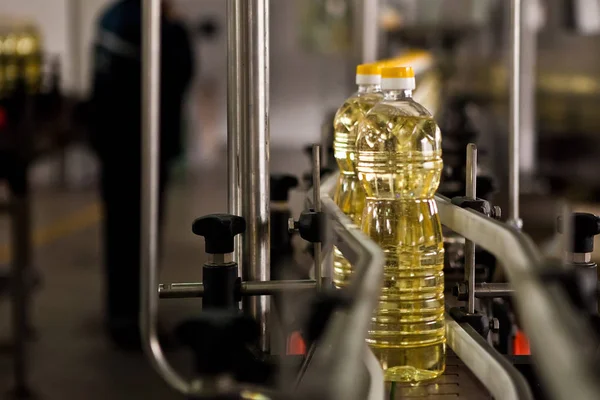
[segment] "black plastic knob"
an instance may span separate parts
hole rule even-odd
[[[573,253],[591,253],[594,248],[594,236],[600,234],[600,217],[589,213],[574,213],[572,223],[572,239],[573,237],[572,245]],[[558,217],[558,231],[562,233],[563,224],[562,217]]]
[[[289,199],[289,191],[294,188],[298,186],[298,180],[296,176],[283,174],[281,175],[271,175],[270,180],[270,197],[271,201],[283,202],[287,202]]]
[[[196,219],[193,224],[192,229],[194,234],[205,237],[205,252],[211,254],[221,254],[232,253],[234,250],[234,237],[239,234],[244,233],[246,228],[246,223],[244,218],[228,214],[212,214]]]

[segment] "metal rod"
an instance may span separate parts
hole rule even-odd
[[[269,13],[269,0],[238,0],[231,10],[234,15],[230,17],[239,33],[236,37],[235,46],[239,46],[241,58],[237,60],[237,72],[241,76],[230,84],[230,94],[235,93],[230,110],[235,112],[236,124],[239,124],[239,169],[241,197],[241,216],[245,218],[247,226],[246,232],[242,237],[242,252],[241,273],[243,281],[266,281],[270,279],[269,188],[269,123],[269,35],[268,31]],[[248,298],[243,299],[242,306],[244,311],[256,319],[260,327],[260,348],[268,353],[270,345],[268,326],[270,304],[268,297]],[[241,83],[241,87],[236,86]]]
[[[353,5],[356,12],[352,14],[355,16],[354,21],[354,32],[355,50],[358,56],[359,63],[368,63],[377,61],[379,58],[379,30],[380,24],[378,20],[379,16],[380,0],[355,0]]]
[[[243,296],[255,296],[272,295],[290,291],[314,290],[317,283],[313,280],[281,280],[283,281],[249,282],[243,282],[241,288],[241,292]],[[171,284],[160,284],[158,290],[160,298],[170,299],[179,298],[192,298],[203,297],[204,293],[204,287],[203,283],[173,283]]]
[[[465,280],[468,286],[468,296],[467,309],[468,313],[473,314],[475,311],[475,265],[475,244],[470,240],[465,240]],[[477,158],[477,148],[475,144],[471,143],[467,145],[466,164],[466,197],[473,200],[476,199]]]
[[[483,298],[510,297],[514,294],[514,289],[507,283],[483,283],[475,285],[475,297],[479,298]]]
[[[320,155],[320,145],[313,145],[313,158],[314,162],[313,169],[313,198],[314,210],[317,212],[321,212],[320,187],[321,160]],[[314,254],[315,274],[316,286],[317,290],[321,290],[322,286],[322,243],[314,243]]]
[[[29,392],[29,361],[27,340],[30,326],[29,315],[30,307],[29,302],[30,298],[27,279],[31,274],[30,256],[31,252],[30,215],[29,199],[27,194],[20,194],[13,197],[11,225],[12,234],[11,243],[13,258],[11,269],[12,307],[12,328],[13,360],[15,387],[15,393],[25,394]]]
[[[228,212],[233,215],[242,216],[241,203],[239,158],[240,144],[240,138],[243,134],[241,125],[244,108],[238,101],[240,97],[238,92],[244,88],[242,56],[243,47],[240,45],[242,41],[242,31],[241,12],[242,0],[228,0],[227,5],[227,70],[228,74],[227,79],[227,149],[228,171]],[[236,236],[233,257],[234,262],[238,264],[240,277],[242,274],[241,253],[242,251],[238,236]]]
[[[522,0],[511,0],[511,42],[512,48],[511,57],[510,80],[510,112],[509,135],[509,146],[508,150],[509,158],[509,207],[508,222],[518,228],[522,226],[519,209],[520,179],[520,138],[521,118],[520,114],[521,108],[521,54],[522,4]]]
[[[141,206],[142,210],[141,229],[141,281],[140,302],[141,306],[140,321],[141,332],[144,349],[153,367],[171,387],[186,395],[190,393],[190,385],[172,369],[165,358],[158,340],[157,330],[158,298],[156,291],[157,284],[158,242],[158,184],[160,93],[160,54],[161,46],[160,39],[161,7],[160,0],[143,0],[143,20],[142,43],[143,47],[142,78],[142,183]]]

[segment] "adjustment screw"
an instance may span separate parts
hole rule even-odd
[[[502,211],[500,206],[493,206],[491,212],[493,218],[497,220],[500,220],[502,216]]]
[[[496,318],[491,318],[489,322],[489,328],[491,332],[496,333],[498,332],[500,327],[499,324],[499,320]]]
[[[459,301],[464,301],[468,299],[468,287],[466,283],[457,283],[455,287],[453,288],[452,292],[454,296],[456,296]]]
[[[298,231],[298,222],[293,219],[294,218],[289,218],[288,221],[288,231],[289,233],[293,233]]]

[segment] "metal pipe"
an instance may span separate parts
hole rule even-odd
[[[374,62],[379,59],[379,4],[379,0],[355,0],[353,5],[356,12],[354,14],[354,30],[355,50],[358,54],[358,59],[359,63],[365,63]]]
[[[479,298],[483,298],[510,297],[514,294],[514,289],[507,283],[483,283],[475,285],[475,297]]]
[[[314,210],[321,213],[320,186],[321,161],[320,156],[320,145],[313,145],[313,158],[314,162],[313,169],[313,198]],[[321,258],[322,247],[322,243],[314,243],[314,254],[315,274],[316,286],[317,290],[321,290],[322,286],[322,256]]]
[[[228,212],[233,215],[242,216],[241,203],[239,157],[240,145],[240,138],[242,134],[242,123],[244,108],[238,101],[240,97],[240,91],[244,89],[242,54],[243,50],[242,37],[241,7],[243,2],[239,0],[228,0],[226,5],[227,9],[227,86],[227,149],[228,171]],[[241,263],[241,248],[238,235],[234,239],[235,244],[234,248],[233,259],[238,265],[238,274],[242,276]]]
[[[520,157],[521,117],[520,113],[521,109],[521,58],[522,0],[511,0],[511,51],[510,86],[510,112],[509,135],[509,146],[508,150],[509,156],[509,209],[508,222],[516,227],[521,228],[522,222],[520,218],[519,205],[520,183]]]
[[[187,396],[191,391],[190,385],[171,368],[164,356],[157,336],[158,295],[156,296],[158,252],[158,185],[160,93],[160,57],[161,45],[160,41],[161,7],[160,0],[143,0],[143,20],[142,43],[143,47],[142,78],[142,182],[141,205],[142,210],[141,229],[141,281],[140,302],[141,306],[140,321],[141,332],[144,349],[153,367],[171,387]]]
[[[228,100],[235,103],[231,107],[235,114],[240,131],[239,168],[241,195],[241,216],[246,219],[247,229],[242,238],[241,276],[244,281],[266,281],[270,279],[269,188],[269,123],[269,34],[268,30],[269,14],[269,0],[238,0],[232,10],[235,15],[231,17],[239,31],[235,45],[241,47],[241,56],[236,66],[242,86],[237,88],[238,81],[232,83],[235,89],[235,99]],[[259,324],[261,333],[260,346],[263,351],[268,352],[270,343],[268,325],[270,303],[267,297],[245,297],[242,303],[244,311],[256,319]],[[234,92],[230,86],[230,95]]]
[[[241,288],[241,294],[244,296],[255,296],[272,295],[290,291],[314,290],[317,283],[313,280],[281,280],[283,281],[249,282],[243,282]],[[204,293],[204,287],[203,283],[173,283],[171,284],[161,284],[158,289],[159,297],[167,299],[182,298],[190,298],[203,297]]]
[[[475,274],[476,270],[475,257],[475,245],[473,241],[467,239],[465,242],[465,281],[467,282],[468,292],[467,311],[472,315],[475,311]],[[475,144],[471,143],[467,145],[466,164],[466,197],[472,200],[476,199],[477,158],[477,148]]]

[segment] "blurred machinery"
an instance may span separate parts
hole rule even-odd
[[[597,268],[590,258],[594,236],[600,233],[600,219],[592,214],[564,214],[558,223],[568,260],[546,259],[529,236],[522,231],[519,207],[521,109],[526,107],[522,92],[521,34],[523,26],[521,1],[512,0],[510,10],[510,115],[507,136],[509,181],[507,223],[500,208],[489,202],[498,187],[495,177],[505,177],[505,170],[487,174],[478,162],[477,142],[488,133],[481,131],[479,106],[468,94],[450,95],[451,74],[431,56],[420,52],[414,60],[425,60],[419,76],[430,85],[428,91],[416,95],[433,98],[429,105],[443,124],[447,171],[436,199],[447,240],[446,289],[454,294],[447,297],[446,329],[450,351],[447,372],[440,380],[420,386],[384,385],[382,372],[363,341],[379,294],[384,258],[381,249],[355,227],[330,199],[336,176],[321,164],[330,153],[316,145],[311,149],[312,171],[304,180],[313,187],[306,196],[306,208],[297,220],[289,219],[286,227],[310,243],[313,256],[312,274],[294,264],[285,224],[290,214],[286,192],[298,183],[293,177],[269,176],[269,74],[269,6],[266,0],[228,0],[228,133],[229,213],[204,216],[193,222],[192,232],[204,237],[209,260],[203,267],[202,282],[161,284],[157,283],[157,174],[160,1],[144,0],[144,173],[142,265],[143,283],[141,322],[147,355],[161,377],[188,398],[265,398],[372,399],[395,398],[596,399],[600,397],[597,319]],[[185,379],[167,363],[156,334],[158,298],[203,297],[203,309],[195,319],[182,324],[176,333],[194,354],[194,379]],[[335,244],[356,269],[349,286],[341,291],[331,288],[331,249]],[[513,349],[517,330],[526,333],[532,354]],[[465,25],[454,21],[446,32],[453,37],[451,47],[457,46]],[[496,266],[503,271],[504,280],[497,279]],[[499,2],[479,2],[491,8]]]
[[[59,152],[76,138],[73,117],[74,101],[64,96],[60,87],[61,82],[59,60],[44,53],[42,39],[36,25],[28,21],[22,21],[6,16],[0,18],[0,183],[5,194],[0,203],[0,211],[11,219],[11,264],[5,268],[0,269],[0,293],[8,295],[12,303],[11,338],[10,349],[14,367],[15,394],[20,397],[26,397],[31,394],[28,379],[29,372],[28,341],[32,339],[33,325],[30,319],[30,311],[33,291],[41,281],[41,276],[31,265],[31,240],[30,191],[28,179],[28,168],[42,157]]]

